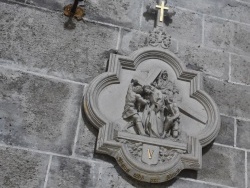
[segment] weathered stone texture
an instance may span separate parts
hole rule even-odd
[[[236,82],[243,83],[241,84],[246,84],[250,85],[250,75],[249,77],[250,69],[250,57],[246,57],[234,55],[232,55],[231,60],[231,81]]]
[[[237,120],[237,147],[245,148],[246,149],[250,149],[250,121]]]
[[[247,152],[247,167],[248,181],[248,187],[250,187],[250,183],[249,185],[250,181],[250,152]]]
[[[189,9],[190,10],[210,15],[233,20],[245,23],[250,23],[249,16],[250,18],[250,5],[245,3],[239,2],[235,0],[206,0],[193,0],[189,1],[185,0],[169,0],[168,3],[169,5],[176,6]]]
[[[1,19],[0,26],[0,58],[4,58],[12,56],[11,55],[11,32],[9,31],[13,30],[14,25],[13,24],[14,19],[15,17],[12,12],[12,11],[7,10],[7,6],[8,7],[10,6],[3,3],[0,3],[1,7],[0,5],[1,12],[0,10],[0,21]]]
[[[47,188],[72,188],[70,187],[79,188],[94,188],[98,187],[113,188],[152,188],[150,187],[165,188],[167,187],[172,188],[217,188],[217,186],[208,185],[179,179],[175,179],[168,182],[163,183],[155,185],[143,182],[140,182],[130,177],[114,162],[111,164],[98,163],[91,161],[87,162],[74,159],[59,157],[53,157],[51,166]]]
[[[166,32],[174,38],[179,40],[180,41],[187,41],[192,42],[197,44],[201,44],[202,40],[202,15],[196,14],[191,12],[178,9],[175,9],[176,13],[171,19],[167,18],[165,20],[165,24],[164,28]],[[153,30],[156,17],[155,13],[151,11],[147,11],[146,6],[151,6],[152,8],[156,6],[156,1],[152,0],[145,0],[144,5],[143,16],[141,25],[141,29],[144,31],[151,31]]]
[[[89,122],[85,119],[85,115],[83,115],[84,119],[82,118],[80,118],[79,123],[80,123],[78,139],[77,140],[75,153],[79,156],[87,158],[86,157],[92,158],[94,154],[96,139],[98,132],[93,126],[91,126]]]
[[[250,107],[250,88],[245,86],[233,84],[232,83],[224,82],[214,79],[206,77],[204,77],[204,89],[215,101],[219,108],[221,113],[229,115],[242,117],[247,118],[249,118],[250,110],[249,105]]]
[[[114,163],[113,166],[107,165],[101,165],[99,171],[99,175],[98,184],[95,186],[98,187],[117,188],[115,187],[124,188],[153,188],[151,187],[160,188],[217,188],[217,186],[208,185],[200,183],[193,181],[184,180],[176,178],[167,182],[162,183],[158,184],[152,184],[138,181],[127,175],[118,165]]]
[[[113,1],[107,0],[96,0],[94,1],[89,1],[79,2],[79,6],[82,6],[86,13],[85,17],[84,18],[88,19],[107,23],[112,24],[129,28],[139,29],[140,20],[141,14],[142,0],[133,1],[129,0],[117,0]],[[51,10],[62,11],[64,6],[73,3],[73,1],[67,0],[56,0],[52,1],[46,0],[27,0],[27,3],[33,5],[40,7],[44,7]],[[135,21],[136,18],[139,21]]]
[[[119,51],[121,54],[128,55],[134,51],[146,45],[147,41],[147,34],[139,31],[134,30],[122,29],[121,34],[121,40],[120,44]]]
[[[98,21],[105,22],[129,28],[139,29],[140,22],[139,22],[141,15],[142,0],[133,1],[129,0],[116,0],[112,1],[108,0],[96,0],[94,1],[85,1],[86,13],[86,18]]]
[[[181,43],[179,43],[179,48],[177,56],[183,61],[188,69],[192,69],[197,71],[201,71],[205,73],[221,79],[227,80],[228,78],[229,64],[229,55],[228,53],[220,52],[213,50],[201,47],[200,45],[193,45]]]
[[[205,184],[200,183],[186,180],[178,179],[174,181],[169,181],[171,182],[166,185],[168,186],[162,186],[162,188],[167,188],[165,187],[174,188],[219,188],[221,187],[217,186]],[[152,185],[150,186],[148,186],[148,188],[152,187]],[[143,188],[142,185],[141,188]]]
[[[99,171],[99,176],[97,186],[101,187],[104,185],[111,188],[121,187],[122,188],[134,188],[137,183],[138,183],[137,181],[132,179],[118,166],[116,162],[113,162],[112,165],[101,165]],[[142,184],[144,184],[143,182]]]
[[[63,83],[55,80],[46,79],[41,77],[35,76],[20,72],[15,72],[7,69],[1,68],[0,73],[0,134],[0,142],[10,145],[20,146],[66,154],[71,154],[71,147],[73,143],[79,112],[83,91],[83,87],[76,85]]]
[[[78,81],[83,81],[87,82],[97,75],[104,71],[104,63],[109,57],[109,49],[116,49],[116,45],[118,36],[118,29],[112,27],[86,22],[77,22],[74,19],[76,26],[74,30],[68,30],[64,28],[64,23],[69,19],[60,14],[54,13],[13,5],[7,5],[1,2],[0,11],[1,16],[3,11],[11,12],[15,15],[13,20],[7,21],[6,31],[5,33],[9,32],[11,48],[9,49],[7,43],[5,48],[0,49],[3,51],[10,50],[12,52],[0,58],[14,59],[16,67],[20,67],[28,70],[40,72],[46,74],[57,76]],[[11,32],[7,29],[12,27]],[[13,12],[14,9],[19,11]],[[10,19],[5,16],[5,19]]]
[[[222,144],[234,146],[234,119],[230,117],[222,116],[221,117],[221,126],[220,131],[216,139],[215,138],[215,142]]]
[[[42,77],[18,71],[14,71],[1,67],[0,72],[0,143],[9,146],[18,146],[67,155],[71,155],[77,124],[81,123],[75,150],[76,156],[85,159],[81,160],[53,156],[47,188],[90,188],[94,187],[145,188],[149,187],[166,188],[214,188],[222,186],[209,185],[210,182],[233,187],[245,188],[245,151],[214,145],[210,148],[204,148],[202,171],[185,171],[179,175],[195,179],[191,181],[177,178],[168,182],[155,185],[139,182],[128,176],[111,157],[94,154],[97,132],[86,120],[79,119],[83,90],[83,86]],[[73,19],[76,28],[69,30],[63,27],[68,18],[63,16],[62,10],[65,5],[74,2],[69,0],[26,0],[27,4],[48,9],[47,11],[29,6],[15,4],[15,1],[0,0],[0,65],[8,66],[45,75],[49,75],[81,82],[88,82],[104,71],[104,66],[112,50],[116,50],[118,40],[119,30],[116,26],[106,26],[111,24],[122,27],[120,39],[119,53],[127,55],[145,45],[148,31],[153,29],[156,15],[152,11],[146,12],[146,5],[156,6],[156,0],[135,1],[129,0],[103,0],[85,1],[87,20],[92,20],[107,23],[106,25],[94,23],[90,21],[78,22]],[[169,4],[180,8],[175,8],[176,14],[171,18],[165,19],[165,31],[172,36],[173,42],[169,50],[177,53],[177,39],[179,43],[178,56],[185,64],[188,69],[198,70],[221,80],[228,80],[229,64],[229,52],[238,53],[231,55],[231,81],[243,84],[250,84],[249,71],[250,59],[244,56],[250,56],[250,18],[250,0],[209,0],[169,0]],[[0,147],[0,188],[43,188],[49,160],[49,156],[28,151]],[[224,82],[208,77],[204,77],[204,88],[218,104],[221,113],[231,116],[237,116],[250,119],[250,87]],[[221,116],[222,123],[220,132],[215,142],[222,144],[233,146],[234,142],[234,118]],[[248,121],[237,120],[237,147],[249,149],[250,125]],[[199,46],[202,42],[202,14],[205,14],[204,47]],[[248,182],[250,182],[250,155],[248,151]],[[225,20],[226,18],[244,23],[242,24]],[[207,184],[197,183],[196,179],[207,182]],[[221,49],[221,51],[212,50],[211,48]],[[24,0],[15,0],[24,4]]]
[[[44,188],[44,182],[48,164],[49,156],[40,154],[36,154],[32,152],[14,149],[5,148],[0,146],[0,187],[3,188]]]
[[[223,185],[240,188],[245,188],[245,152],[240,150],[229,148],[214,145],[210,148],[203,149],[202,170],[198,171],[185,170],[179,175],[186,177],[192,178],[208,182],[211,182]]]
[[[14,0],[18,2],[24,3],[25,2],[25,0]],[[2,0],[3,2],[4,0]],[[6,0],[5,1],[6,1]],[[9,0],[8,0],[9,1]]]
[[[239,0],[242,2],[248,3],[249,5],[250,1],[250,0]]]
[[[124,55],[128,55],[137,50],[140,48],[147,46],[148,44],[147,38],[149,34],[144,32],[141,32],[136,30],[122,29],[121,36],[121,40],[120,44],[119,53],[123,54]],[[177,42],[175,39],[171,39],[171,43],[169,49],[167,49],[175,53],[177,52]]]
[[[52,162],[49,174],[48,185],[47,183],[47,188],[94,188],[98,182],[98,166],[92,163],[93,164],[83,161],[81,161],[74,159],[59,157],[54,156],[52,159]]]
[[[46,8],[51,10],[60,11],[62,12],[64,6],[69,4],[73,4],[73,1],[67,0],[52,0],[54,1],[46,0],[26,0],[26,3],[32,5],[39,7],[41,7]],[[81,5],[84,3],[79,2],[79,5]]]
[[[205,17],[205,45],[214,48],[219,48],[227,51],[241,54],[245,55],[249,55],[250,53],[250,26],[248,25],[240,24],[223,20],[218,19],[209,17]]]

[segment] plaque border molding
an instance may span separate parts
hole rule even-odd
[[[201,73],[195,71],[187,70],[181,60],[176,57],[173,53],[166,49],[151,47],[145,47],[136,51],[129,56],[124,56],[116,54],[111,54],[107,67],[107,72],[101,74],[91,81],[84,96],[83,105],[84,112],[91,124],[99,130],[97,143],[96,152],[106,154],[113,156],[124,171],[136,179],[147,182],[156,183],[167,181],[175,177],[182,169],[201,169],[202,153],[202,148],[210,143],[215,139],[219,132],[220,126],[220,114],[217,106],[213,99],[203,90]],[[178,154],[171,164],[154,167],[138,162],[131,156],[125,148],[124,144],[114,141],[117,134],[112,122],[110,122],[100,110],[98,106],[98,99],[99,95],[104,88],[112,84],[120,84],[120,75],[121,69],[136,70],[139,64],[148,59],[157,59],[162,61],[171,66],[179,80],[190,82],[190,97],[196,100],[203,105],[208,117],[206,126],[198,135],[192,136],[188,136],[188,141],[187,146],[188,150],[188,154]]]

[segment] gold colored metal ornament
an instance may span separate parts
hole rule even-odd
[[[80,7],[78,7],[80,6],[76,7],[76,11],[74,12],[75,13],[71,12],[73,6],[74,5],[70,4],[64,7],[64,15],[68,17],[74,17],[78,20],[82,20],[82,19],[85,15],[85,11]]]
[[[152,156],[154,152],[153,149],[151,152],[150,149],[148,149],[148,158],[151,159],[152,159]]]
[[[163,1],[162,0],[161,5],[156,5],[156,8],[162,9],[160,11],[160,22],[163,22],[164,18],[164,10],[168,10],[169,8],[170,7],[165,7],[165,1]]]

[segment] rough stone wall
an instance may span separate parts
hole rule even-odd
[[[68,19],[62,15],[62,8],[71,1],[65,0],[0,0],[0,188],[47,188],[138,187],[205,188],[237,187],[242,188],[250,187],[250,44],[250,0],[169,0],[169,4],[174,7],[176,14],[172,19],[166,20],[166,31],[173,37],[173,43],[170,49],[185,63],[187,68],[204,72],[204,89],[214,98],[220,109],[222,121],[222,126],[218,137],[213,144],[203,149],[203,169],[197,172],[188,170],[184,171],[176,178],[170,182],[157,185],[153,185],[138,182],[127,176],[112,158],[94,153],[97,132],[81,115],[81,101],[87,84],[96,76],[105,71],[105,65],[110,53],[115,50],[122,54],[128,54],[145,44],[147,30],[152,30],[154,23],[154,15],[146,12],[146,5],[154,5],[155,0],[86,0],[86,15],[85,22],[73,20],[76,25],[75,29],[71,30],[64,29],[64,24]]]

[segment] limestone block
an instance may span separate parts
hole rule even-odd
[[[204,72],[206,74],[211,75],[218,78],[226,80],[228,79],[229,63],[229,54],[227,53],[217,51],[201,47],[200,45],[194,45],[182,43],[179,43],[179,48],[177,56],[184,62],[187,68],[195,70]]]
[[[48,188],[81,188],[85,187],[88,188],[92,188],[96,187],[96,185],[98,177],[98,166],[95,165],[88,162],[67,158],[53,156],[52,161],[47,187]]]
[[[94,154],[96,140],[97,134],[97,130],[95,129],[91,126],[90,125],[86,119],[85,116],[83,116],[84,120],[81,118],[80,117],[79,124],[79,132],[77,141],[76,146],[76,152],[75,150],[76,155],[80,156],[81,157],[88,157],[92,158]]]
[[[222,49],[227,51],[236,53],[244,55],[249,55],[250,51],[250,27],[249,25],[245,25],[232,22],[218,19],[209,17],[206,17],[205,20],[205,46],[209,46],[209,47]]]
[[[250,121],[237,120],[237,147],[245,148],[246,149],[250,149],[250,139],[249,141],[250,135]]]
[[[144,47],[146,46],[148,41],[147,40],[148,34],[144,32],[138,31],[136,30],[122,29],[121,36],[121,41],[120,45],[119,52],[120,53],[124,55],[128,55],[142,47]],[[171,38],[171,43],[169,49],[171,51],[174,53],[178,52],[177,51],[177,42],[175,39]]]
[[[31,148],[59,153],[68,155],[72,153],[72,149],[79,112],[80,104],[83,92],[83,86],[74,85],[65,83],[50,79],[46,79],[41,77],[35,76],[20,72],[15,72],[7,69],[1,68],[0,73],[0,123],[1,127],[0,131],[0,143]]]
[[[246,86],[231,84],[233,83],[223,82],[215,79],[204,77],[204,89],[215,101],[219,108],[221,113],[229,115],[242,117],[249,118],[250,110],[249,105],[250,107],[250,88]]]
[[[234,119],[230,117],[222,116],[221,117],[221,126],[220,131],[216,139],[215,138],[215,142],[222,144],[233,146],[234,146]]]
[[[129,28],[139,29],[139,22],[141,15],[142,0],[133,1],[129,0],[109,1],[111,0],[96,0],[94,1],[89,1],[79,2],[79,6],[84,6],[84,9],[86,13],[85,18],[92,20],[108,23]],[[68,4],[72,4],[74,2],[71,0],[56,0],[52,1],[48,0],[27,0],[27,3],[30,4],[40,7],[43,7],[51,10],[62,11],[64,6]]]
[[[97,75],[104,71],[104,63],[109,57],[109,49],[116,49],[118,34],[118,29],[113,27],[106,26],[92,23],[73,20],[76,25],[75,29],[71,30],[64,29],[64,24],[69,19],[61,14],[44,11],[31,8],[27,8],[16,5],[8,5],[1,3],[0,10],[4,10],[15,15],[15,20],[11,20],[6,24],[13,28],[10,33],[11,39],[9,42],[11,45],[11,53],[3,57],[7,59],[13,59],[15,62],[15,66],[24,69],[43,73],[77,81],[83,81],[87,82]],[[7,46],[2,51],[8,50]],[[20,11],[11,11],[17,9]]]
[[[202,170],[197,172],[189,170],[184,171],[181,174],[181,176],[187,177],[204,181],[209,182],[230,186],[232,187],[245,188],[245,152],[240,150],[219,146],[214,145],[210,148],[205,148],[203,151],[203,165]]]
[[[144,33],[140,31],[135,30],[123,29],[122,28],[121,35],[121,39],[119,51],[121,54],[128,55],[133,52],[137,50],[141,47],[145,46],[147,42],[147,33]]]
[[[169,188],[221,188],[218,186],[212,185],[199,183],[197,182],[188,181],[180,179],[179,179],[174,182],[173,183],[170,187],[169,185]],[[162,186],[162,188],[166,188],[164,187]]]
[[[61,11],[61,12],[63,11],[63,7],[69,4],[73,4],[74,1],[66,0],[52,0],[54,1],[46,0],[27,0],[26,3],[29,4],[39,7],[47,8],[48,9],[57,11]],[[84,3],[79,2],[79,6],[80,5]]]
[[[246,23],[250,23],[249,16],[250,18],[250,5],[245,3],[234,1],[236,0],[219,0],[221,1],[215,0],[208,0],[210,1],[204,0],[194,0],[190,1],[182,0],[169,0],[168,3],[169,5],[176,6],[192,10],[198,12],[227,19],[229,19],[237,21]]]
[[[13,149],[2,147],[0,147],[0,187],[3,188],[43,188],[48,164],[49,160],[49,156],[35,153],[28,151]]]
[[[124,173],[122,169],[113,162],[112,165],[106,165],[102,164],[100,167],[99,172],[99,176],[97,186],[102,187],[117,188],[115,187],[124,188],[134,188],[138,185],[138,181],[134,180],[131,180],[126,173]]]
[[[248,182],[250,182],[250,175],[249,177],[250,171],[250,152],[247,152],[247,168],[248,172],[247,170],[248,176]]]
[[[246,84],[250,85],[250,79],[249,75],[250,69],[250,57],[246,57],[234,55],[232,53],[231,64],[231,80],[234,82],[243,83],[241,84]]]
[[[132,0],[117,0],[113,1],[107,0],[97,0],[93,1],[85,1],[86,13],[86,18],[93,20],[104,22],[121,26],[128,28],[140,29],[139,28],[140,24],[139,19],[140,21],[141,14],[142,0],[130,1]]]
[[[15,16],[13,15],[12,11],[8,10],[9,7],[10,6],[4,3],[0,3],[0,9],[1,9],[0,13],[0,17],[1,21],[0,24],[0,58],[7,58],[11,56],[11,32],[9,31],[13,30],[14,25],[13,24]]]
[[[166,32],[174,38],[184,42],[185,41],[192,42],[197,44],[201,44],[202,36],[202,15],[196,14],[191,12],[178,9],[175,9],[176,13],[172,18],[169,18],[165,19],[165,23],[164,28]],[[143,8],[143,16],[141,25],[141,29],[144,31],[152,31],[154,27],[156,17],[155,13],[151,11],[147,11],[147,6],[152,6],[150,7],[154,8],[156,4],[156,0],[145,0]]]

